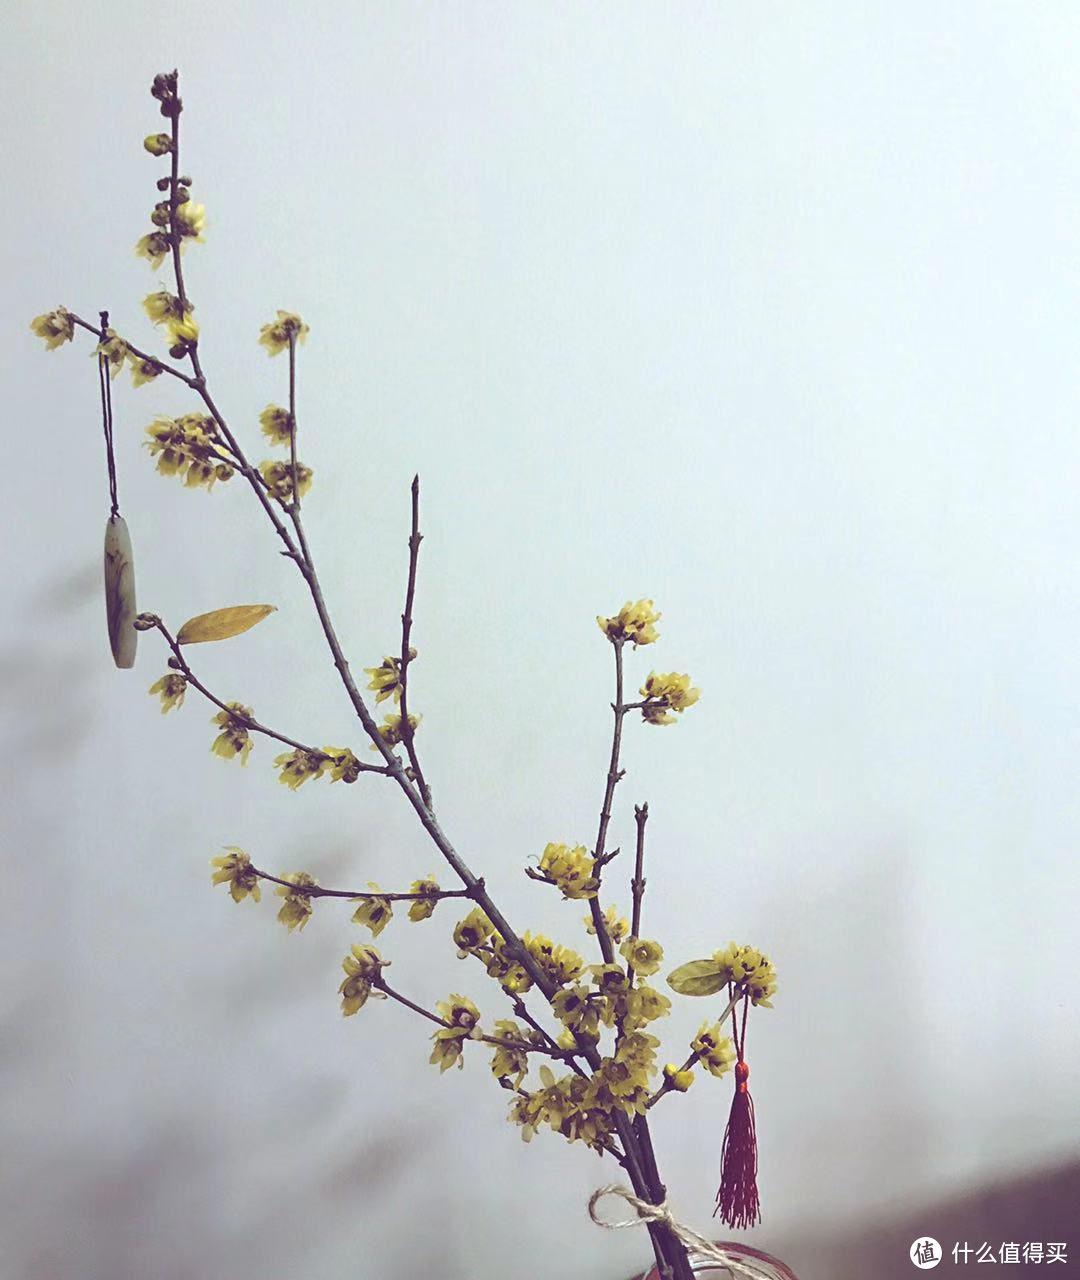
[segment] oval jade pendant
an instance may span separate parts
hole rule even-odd
[[[119,668],[124,669],[134,667],[138,634],[133,625],[137,612],[132,544],[126,523],[120,515],[113,515],[108,520],[105,533],[104,556],[104,579],[106,612],[110,644],[115,664]]]

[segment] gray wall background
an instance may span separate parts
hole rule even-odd
[[[765,1223],[750,1239],[824,1278],[818,1247],[888,1216],[906,1241],[933,1228],[924,1207],[1007,1177],[1056,1167],[1076,1153],[1075,854],[1077,835],[1077,207],[1080,190],[1077,13],[1070,3],[431,5],[80,4],[9,5],[3,224],[7,507],[2,644],[6,786],[0,1121],[4,1275],[29,1280],[475,1276],[618,1280],[646,1258],[645,1237],[600,1233],[584,1216],[587,1193],[614,1171],[551,1136],[520,1144],[482,1059],[439,1079],[420,1023],[383,1004],[345,1021],[337,1013],[338,964],[357,930],[327,906],[300,937],[208,886],[208,858],[235,842],[268,866],[393,887],[438,868],[419,828],[386,785],[279,787],[264,742],[243,771],[210,756],[210,710],[196,698],[165,719],[145,693],[165,659],[149,638],[131,674],[108,661],[99,584],[106,487],[89,344],[45,355],[25,323],[58,302],[90,316],[103,305],[133,341],[155,342],[138,302],[158,277],[132,255],[161,168],[139,145],[159,123],[146,89],[156,70],[181,67],[187,169],[209,213],[208,241],[185,258],[212,384],[256,457],[259,410],[284,394],[285,368],[254,341],[277,305],[300,310],[313,329],[300,366],[301,455],[316,471],[307,520],[326,587],[355,668],[393,648],[404,580],[408,481],[419,468],[425,493],[414,693],[428,768],[446,826],[519,923],[580,942],[580,909],[526,881],[519,867],[549,839],[592,840],[606,762],[611,661],[593,617],[647,594],[663,608],[662,643],[631,660],[631,671],[690,670],[705,696],[674,728],[630,728],[614,840],[630,845],[634,799],[653,807],[646,924],[677,961],[744,939],[773,954],[783,983],[776,1009],[751,1020]],[[140,603],[173,621],[231,602],[266,599],[281,610],[250,636],[196,654],[206,682],[297,737],[360,745],[301,588],[238,482],[205,495],[156,476],[140,441],[153,414],[191,408],[178,385],[133,390],[117,382],[120,496],[135,539]],[[675,1203],[694,1224],[710,1215],[730,1087],[705,1081],[657,1112],[657,1148]],[[424,1002],[466,990],[494,1015],[496,992],[449,947],[449,907],[420,927],[396,920],[381,940],[399,984]],[[675,1058],[703,1011],[684,1001],[662,1030]]]

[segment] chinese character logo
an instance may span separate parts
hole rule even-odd
[[[929,1269],[937,1266],[942,1259],[942,1251],[939,1242],[931,1237],[923,1237],[916,1240],[912,1245],[909,1251],[909,1255],[914,1265],[920,1269]]]

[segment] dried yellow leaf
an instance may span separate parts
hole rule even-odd
[[[726,973],[714,958],[688,962],[675,970],[667,978],[668,983],[678,994],[692,996],[707,996],[717,993],[726,985]]]
[[[189,619],[181,628],[177,637],[178,643],[183,644],[223,640],[245,632],[276,610],[276,606],[262,604],[233,606],[209,612]]]

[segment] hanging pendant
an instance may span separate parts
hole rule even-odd
[[[136,655],[137,633],[133,625],[137,612],[132,544],[125,520],[118,514],[113,514],[107,522],[104,547],[104,579],[106,612],[110,644],[115,664],[118,668],[125,669],[133,667]]]

